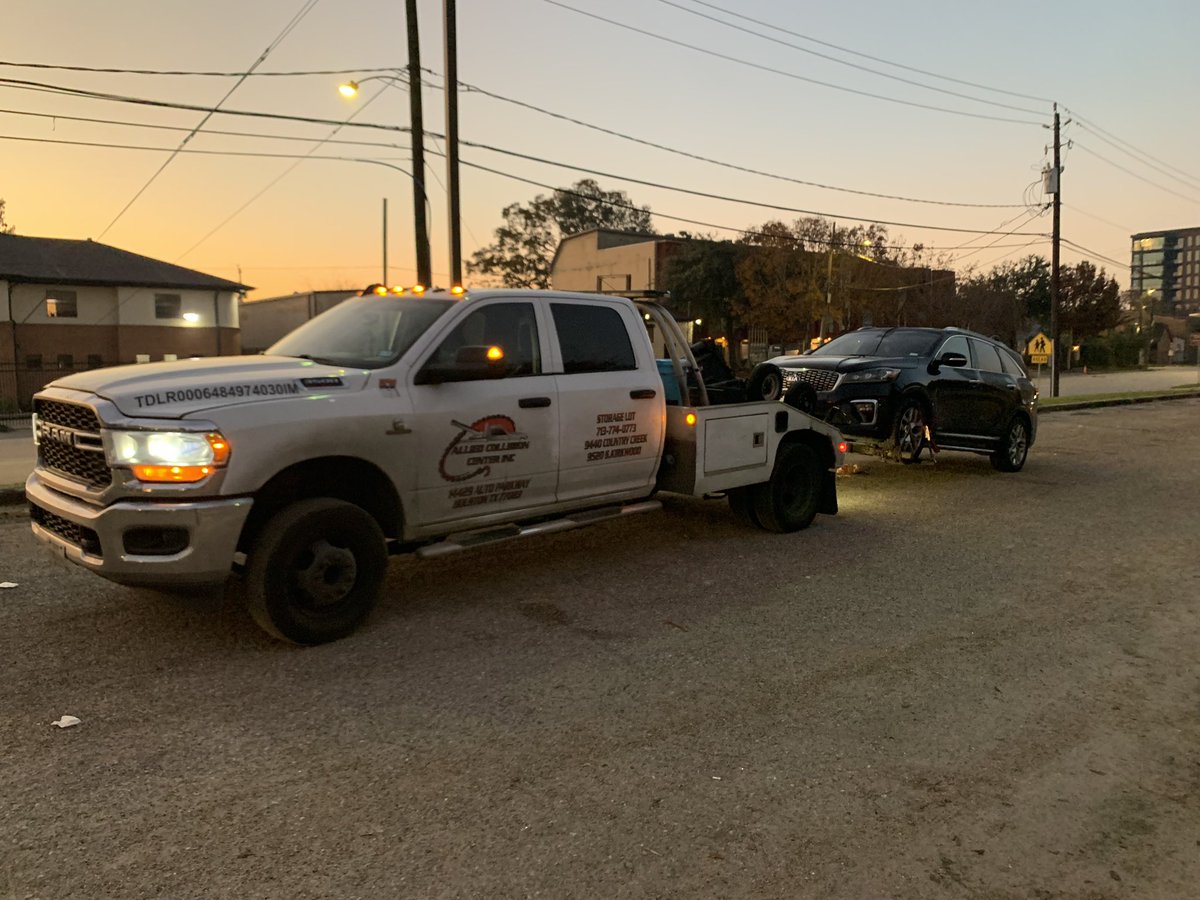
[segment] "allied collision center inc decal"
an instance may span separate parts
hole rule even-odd
[[[438,472],[445,481],[462,485],[449,490],[449,496],[453,509],[509,501],[519,499],[531,481],[527,478],[513,479],[472,484],[462,483],[490,476],[494,467],[512,463],[531,445],[527,434],[518,432],[513,419],[504,415],[491,415],[479,419],[469,425],[451,420],[457,432],[446,448],[439,462]]]

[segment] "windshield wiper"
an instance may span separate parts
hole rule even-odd
[[[292,357],[295,358],[308,360],[318,364],[336,366],[343,365],[337,361],[323,357],[315,356],[307,354],[297,354]]]

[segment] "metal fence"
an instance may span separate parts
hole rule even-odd
[[[52,366],[33,368],[32,367],[0,364],[0,430],[29,429],[33,395],[53,380],[75,372],[84,371],[96,367],[80,366],[64,367]]]

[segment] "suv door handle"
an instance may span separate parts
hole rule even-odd
[[[524,409],[535,408],[543,408],[551,406],[551,397],[530,397],[519,399],[518,403],[519,407]]]
[[[630,391],[630,395],[631,399],[653,399],[656,395],[656,391],[653,389],[636,389]]]

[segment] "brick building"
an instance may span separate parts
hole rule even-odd
[[[0,403],[26,405],[30,394],[61,373],[81,369],[175,357],[234,355],[241,353],[237,300],[247,286],[88,240],[69,240],[0,234],[0,374]]]

